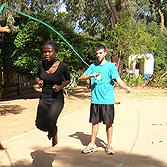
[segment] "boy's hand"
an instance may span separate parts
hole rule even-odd
[[[99,73],[95,73],[90,76],[95,78],[100,75],[99,74]]]
[[[126,90],[127,93],[129,93],[133,90],[132,89],[131,87],[127,87]]]

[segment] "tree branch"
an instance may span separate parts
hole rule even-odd
[[[113,14],[114,14],[116,21],[120,20],[119,19],[117,12],[117,11],[111,0],[108,0],[108,2]]]

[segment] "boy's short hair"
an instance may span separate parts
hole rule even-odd
[[[106,51],[106,47],[103,45],[101,44],[95,47],[97,48],[95,50],[97,51],[101,49],[104,49],[105,53]]]

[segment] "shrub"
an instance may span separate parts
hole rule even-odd
[[[145,84],[145,79],[143,75],[141,74],[140,74],[137,76],[132,75],[126,72],[121,75],[121,79],[129,86],[133,87],[134,86],[144,86]]]
[[[164,75],[159,76],[158,74],[154,74],[147,80],[146,84],[147,86],[156,87],[167,88],[167,73],[165,74],[164,72]]]

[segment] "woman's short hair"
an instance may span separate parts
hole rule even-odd
[[[57,53],[58,53],[60,49],[58,44],[56,42],[50,41],[48,41],[44,43],[43,47],[44,49],[44,46],[49,45],[51,45],[54,49],[56,52]]]

